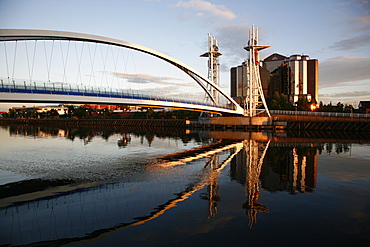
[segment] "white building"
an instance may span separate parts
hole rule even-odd
[[[68,114],[68,108],[63,105],[60,105],[56,106],[37,106],[37,111],[38,113],[47,112],[53,109],[57,111],[59,115],[63,115]]]

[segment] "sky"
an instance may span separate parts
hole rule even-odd
[[[166,54],[186,64],[207,76],[207,59],[198,56],[207,50],[207,33],[217,38],[219,42],[221,70],[220,85],[226,92],[230,92],[230,68],[239,65],[247,59],[248,54],[243,48],[246,44],[249,30],[254,23],[259,29],[259,43],[272,46],[260,53],[261,60],[273,53],[277,53],[287,56],[295,54],[304,54],[319,61],[319,100],[326,104],[331,101],[334,105],[338,102],[353,104],[356,109],[360,100],[370,100],[370,0],[261,0],[257,1],[243,0],[52,0],[0,0],[0,29],[38,29],[76,32],[109,37],[142,45]]]

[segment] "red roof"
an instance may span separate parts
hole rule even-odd
[[[277,53],[274,53],[264,59],[263,61],[265,62],[268,61],[273,61],[284,60],[288,58],[289,57],[286,57],[282,55]]]

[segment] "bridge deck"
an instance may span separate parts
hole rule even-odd
[[[98,88],[84,89],[74,88],[61,88],[46,86],[42,87],[34,85],[34,86],[5,85],[2,83],[0,90],[0,102],[20,102],[29,103],[33,102],[42,103],[93,104],[120,104],[167,108],[184,109],[209,112],[218,113],[239,114],[235,110],[235,106],[222,104],[216,105],[195,99],[186,99],[150,93],[119,90],[101,90]]]

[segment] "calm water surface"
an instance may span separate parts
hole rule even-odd
[[[224,132],[200,132],[180,130],[109,130],[13,126],[0,126],[0,246],[182,246],[240,246],[244,245],[273,246],[368,246],[370,239],[370,140],[343,139],[326,141],[310,138],[291,138],[281,133],[277,136],[262,133]]]

